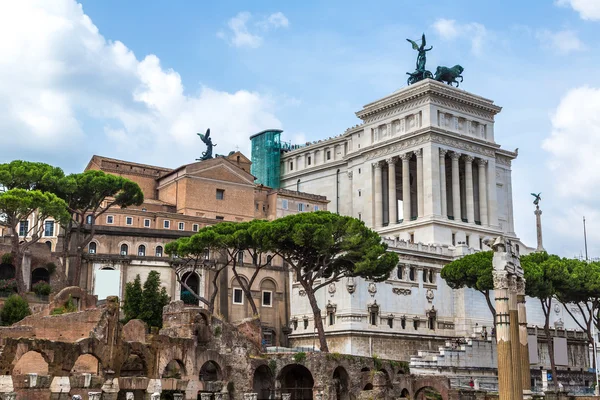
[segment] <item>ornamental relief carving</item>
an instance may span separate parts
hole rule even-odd
[[[496,163],[501,165],[510,166],[511,166],[511,161],[508,157],[496,155]]]
[[[391,153],[399,153],[404,149],[422,144],[431,141],[431,135],[425,134],[427,135],[421,135],[415,138],[413,138],[378,149],[366,155],[366,160],[370,160],[379,157],[384,156]]]
[[[366,124],[376,122],[403,112],[412,108],[415,108],[426,103],[427,98],[423,98],[419,100],[407,102],[400,106],[397,106],[385,111],[381,111],[376,114],[363,119],[365,125]],[[381,107],[383,108],[386,106],[384,105]]]
[[[443,144],[447,146],[468,151],[474,153],[482,154],[489,157],[494,157],[496,153],[492,150],[468,143],[438,135],[431,135],[432,141],[436,143]]]
[[[408,296],[406,295],[411,295],[412,292],[411,289],[401,288],[393,288],[392,291],[394,294]]]
[[[499,272],[494,271],[493,274],[494,289],[508,289],[509,285],[507,272],[503,271]]]
[[[473,107],[462,105],[456,102],[445,101],[440,99],[436,97],[431,97],[431,103],[442,106],[447,107],[453,110],[457,110],[467,114],[475,115],[484,119],[493,121],[494,117],[492,113],[482,111],[477,109]]]

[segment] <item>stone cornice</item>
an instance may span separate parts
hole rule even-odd
[[[285,180],[297,177],[301,177],[308,173],[318,172],[318,171],[331,169],[333,167],[347,167],[347,159],[345,158],[341,160],[332,161],[327,163],[314,166],[295,171],[292,173],[287,173],[281,174],[281,180]]]

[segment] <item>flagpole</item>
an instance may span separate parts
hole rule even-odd
[[[586,224],[585,215],[583,218],[584,240],[585,252],[585,260],[588,261],[588,257],[587,242],[586,228]]]

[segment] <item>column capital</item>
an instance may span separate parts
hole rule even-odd
[[[525,295],[525,286],[526,282],[524,278],[518,278],[516,282],[517,294],[520,295]]]
[[[450,157],[454,160],[458,160],[462,155],[462,154],[455,151],[453,151],[450,153]]]
[[[414,151],[414,154],[418,157],[422,157],[423,155],[423,151],[422,149],[418,149]]]
[[[445,155],[450,151],[447,149],[440,148],[439,151],[440,158],[441,157],[445,157]]]
[[[472,163],[474,160],[476,158],[470,155],[464,155],[464,158],[465,162]]]
[[[378,162],[373,162],[372,165],[375,169],[381,169],[382,165],[382,162],[380,161],[376,161]]]
[[[508,275],[508,285],[509,291],[517,293],[517,277],[514,275]]]
[[[494,290],[503,289],[508,289],[509,287],[508,276],[508,272],[504,271],[493,271],[493,282]]]
[[[395,164],[397,160],[398,157],[394,156],[392,157],[390,157],[386,159],[387,164]]]
[[[481,167],[486,165],[488,162],[489,161],[481,158],[477,158],[476,160],[477,164]]]
[[[401,154],[399,157],[404,161],[410,161],[411,157],[412,159],[413,153],[411,152],[406,152],[408,153]]]

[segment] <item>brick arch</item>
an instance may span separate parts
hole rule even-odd
[[[426,377],[422,378],[418,378],[414,380],[413,387],[414,392],[411,398],[416,399],[416,396],[421,393],[424,389],[428,388],[432,388],[438,391],[444,400],[449,399],[449,393],[450,387],[448,380],[443,378],[437,377]]]
[[[16,374],[18,375],[30,373],[37,373],[41,375],[50,375],[50,367],[51,361],[46,353],[38,350],[29,350],[24,352],[17,359],[16,356],[11,369],[11,375]]]
[[[98,357],[91,353],[83,353],[76,359],[74,364],[71,370],[71,372],[75,374],[86,373],[90,373],[96,375],[101,375],[103,370],[101,361]]]
[[[272,291],[273,289],[276,293],[278,290],[277,282],[272,278],[270,277],[266,277],[262,279],[259,284],[259,290],[263,290],[262,289],[265,284],[265,283],[269,283],[273,285]]]
[[[197,356],[196,361],[196,367],[197,371],[196,371],[195,375],[199,375],[201,368],[208,362],[214,362],[220,368],[220,372],[222,375],[221,379],[226,380],[228,375],[226,368],[227,364],[225,359],[221,355],[215,351],[211,350],[207,350],[202,352]]]
[[[193,364],[193,360],[186,353],[185,348],[178,346],[166,348],[165,350],[166,354],[162,352],[156,355],[159,361],[157,370],[155,372],[156,376],[160,378],[165,370],[167,366],[172,360],[176,360],[182,364],[183,368],[183,372],[182,377],[195,375],[195,369]]]

